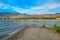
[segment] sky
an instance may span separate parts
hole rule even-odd
[[[49,14],[60,13],[60,0],[0,0],[0,12],[16,12],[20,13],[33,14]]]

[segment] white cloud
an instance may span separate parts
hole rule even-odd
[[[21,7],[12,6],[7,4],[1,3],[0,4],[0,9],[10,9],[20,13],[26,13],[28,10],[20,8]]]
[[[28,10],[32,13],[36,13],[38,14],[41,13],[39,14],[44,13],[48,13],[48,10],[53,9],[60,7],[60,3],[48,3],[41,6],[35,7],[33,7]]]
[[[0,9],[10,9],[12,7],[10,5],[2,3],[0,3]]]
[[[13,10],[20,13],[25,13],[29,10],[21,8],[17,7],[13,7],[12,10]]]
[[[20,13],[24,13],[33,14],[39,14],[44,13],[48,13],[48,10],[60,7],[60,3],[47,3],[41,6],[32,7],[28,9],[24,9],[19,7],[8,5],[9,4],[0,3],[0,9],[10,9]]]

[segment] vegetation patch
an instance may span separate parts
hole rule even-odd
[[[60,26],[57,26],[57,24],[54,24],[53,27],[49,28],[47,28],[45,24],[41,27],[44,28],[45,28],[54,32],[60,33]]]
[[[42,28],[46,28],[46,27],[45,23],[42,27]]]
[[[0,35],[0,39],[1,39],[4,37],[8,35]]]
[[[52,31],[53,30],[55,32],[56,32],[60,33],[60,26],[57,26],[57,24],[54,24],[53,27]]]

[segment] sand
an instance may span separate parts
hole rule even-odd
[[[28,26],[29,27],[26,27],[23,31],[22,35],[20,35],[18,35],[22,33],[20,33],[17,35],[19,36],[14,38],[16,39],[10,39],[13,40],[60,40],[60,34],[54,33],[51,31],[44,28],[41,28]]]

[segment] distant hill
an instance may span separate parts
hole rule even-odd
[[[16,15],[21,13],[11,12],[0,12],[0,16],[12,15]]]
[[[60,14],[60,13],[56,13],[56,14]]]
[[[15,17],[19,17],[28,16],[26,15],[30,16],[29,15],[25,13],[21,13],[13,12],[0,12],[0,18],[6,18]]]
[[[3,18],[1,17],[6,17],[6,18],[11,16],[14,15],[18,15],[20,13],[10,12],[0,12],[0,17]]]
[[[60,18],[60,13],[52,14],[47,14],[35,15],[31,15],[24,13],[11,12],[0,12],[0,18],[36,18],[45,19],[49,19],[50,18],[51,19]]]

